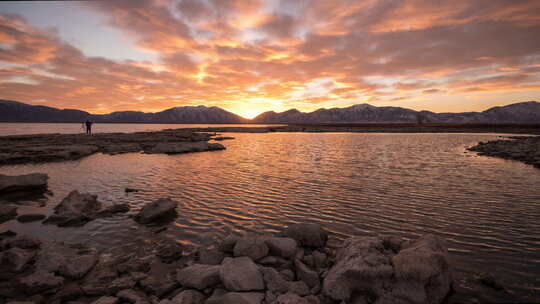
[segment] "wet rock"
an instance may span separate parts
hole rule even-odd
[[[32,262],[36,256],[36,252],[32,250],[28,250],[14,247],[2,252],[1,258],[1,268],[3,271],[20,272],[24,270],[26,266]]]
[[[222,252],[217,249],[209,249],[203,248],[198,251],[198,260],[200,264],[215,265],[220,265],[223,260],[225,256]]]
[[[201,292],[194,290],[186,290],[181,292],[170,301],[174,304],[203,304],[205,297]]]
[[[316,250],[312,252],[313,262],[314,266],[319,269],[327,267],[327,255],[324,253],[317,250]]]
[[[60,215],[90,214],[99,211],[101,207],[101,203],[97,199],[97,195],[93,195],[88,193],[80,193],[76,190],[69,192],[68,196],[63,199],[61,203],[54,207],[55,214]]]
[[[41,241],[37,239],[27,236],[20,235],[15,238],[10,240],[9,241],[9,246],[11,247],[15,247],[25,249],[36,249],[40,247],[41,245]]]
[[[115,297],[107,296],[103,296],[98,299],[95,301],[91,303],[94,304],[117,304],[119,301],[119,299]]]
[[[0,204],[0,223],[2,223],[8,221],[17,217],[17,208],[16,206],[6,205]]]
[[[305,296],[309,295],[310,291],[308,286],[302,281],[297,281],[293,282],[290,282],[289,285],[288,291],[299,296]]]
[[[336,257],[336,263],[329,271],[324,280],[323,289],[324,294],[336,300],[349,300],[353,292],[363,292],[365,296],[370,296],[389,303],[395,302],[416,303],[441,303],[450,290],[451,280],[446,259],[446,249],[436,237],[428,235],[417,240],[407,247],[396,254],[391,248],[385,247],[384,240],[377,237],[356,237],[348,239],[344,242]]]
[[[0,233],[0,239],[9,238],[17,235],[17,233],[12,231],[8,229],[9,230],[6,230]]]
[[[299,260],[295,260],[295,265],[297,277],[300,280],[304,281],[309,287],[310,288],[315,288],[319,286],[320,286],[320,281],[319,276],[317,272],[311,269]]]
[[[228,292],[223,298],[223,304],[261,304],[265,297],[265,293],[249,292]]]
[[[224,295],[228,292],[224,289],[218,288],[214,290],[211,296],[204,301],[204,304],[221,304],[223,303],[223,299]]]
[[[309,304],[309,302],[304,298],[292,293],[286,293],[288,294],[281,295],[277,297],[277,299],[271,304]]]
[[[228,236],[224,238],[222,242],[218,245],[218,249],[223,252],[228,253],[233,253],[235,245],[239,238],[239,237],[232,235],[228,235]]]
[[[140,190],[133,188],[128,188],[128,187],[124,189],[125,193],[137,192],[141,191]]]
[[[41,173],[33,173],[31,174],[22,175],[16,176],[11,176],[0,174],[0,194],[11,192],[24,191],[44,191],[47,189],[47,185],[48,175]]]
[[[265,287],[262,275],[257,266],[249,257],[239,257],[237,258],[225,258],[221,266],[220,273],[220,277],[223,284],[229,291],[244,291],[261,290]]]
[[[118,204],[114,204],[106,207],[92,214],[95,217],[104,217],[111,216],[118,213],[124,213],[129,211],[130,209],[129,205],[126,203],[120,203]]]
[[[97,251],[94,249],[79,245],[73,245],[69,246],[59,243],[47,243],[37,256],[36,267],[43,270],[57,273],[67,278],[74,279],[79,279],[85,276],[98,262],[99,257]]]
[[[152,275],[140,281],[139,283],[146,293],[154,294],[160,298],[174,290],[179,287],[179,283],[177,282],[175,278],[171,278],[168,274],[164,276],[160,276]]]
[[[25,277],[21,278],[19,282],[24,289],[27,294],[31,295],[39,293],[50,292],[56,292],[57,289],[61,287],[64,281],[62,277],[57,276],[50,272],[43,271],[39,270]]]
[[[291,258],[295,255],[297,248],[297,243],[294,239],[290,238],[277,237],[273,237],[266,239],[266,244],[267,244],[272,255],[279,256],[285,258]]]
[[[492,273],[485,272],[481,272],[474,275],[475,279],[479,281],[484,285],[492,288],[498,291],[503,290],[504,290],[504,286],[498,282],[498,281]]]
[[[178,271],[177,278],[178,282],[182,285],[188,287],[195,288],[201,290],[215,285],[221,282],[220,276],[220,272],[221,266],[216,265],[212,265],[194,264]]]
[[[280,274],[285,280],[292,281],[295,279],[295,275],[293,271],[289,269],[284,269],[279,272]]]
[[[116,295],[119,299],[128,303],[139,304],[151,304],[144,293],[134,290],[130,289],[126,289],[117,293],[117,295]]]
[[[288,237],[295,239],[300,246],[319,248],[317,247],[324,247],[328,238],[327,232],[318,224],[295,224],[288,227],[284,233]]]
[[[42,214],[25,214],[17,217],[17,221],[24,223],[38,221],[43,220],[46,216]]]
[[[66,302],[72,300],[76,300],[84,295],[84,292],[78,284],[74,282],[70,282],[65,284],[64,284],[60,290],[54,295],[52,299],[51,299],[54,304],[55,301]]]
[[[169,199],[162,198],[144,206],[141,210],[135,217],[136,221],[142,224],[148,224],[163,221],[177,216],[176,210],[177,202]]]
[[[179,244],[173,243],[167,243],[163,244],[160,244],[157,248],[156,256],[164,263],[168,264],[173,262],[177,260],[182,257],[182,252],[183,252],[182,248]]]
[[[286,293],[289,289],[289,282],[284,279],[275,269],[268,267],[261,267],[260,272],[262,273],[263,277],[266,287],[266,289],[270,291],[274,294],[281,294]]]
[[[218,136],[217,137],[213,137],[212,139],[217,141],[230,140],[235,139],[234,137]]]
[[[234,256],[236,257],[245,256],[249,257],[253,260],[258,260],[268,255],[269,249],[265,242],[264,238],[256,237],[241,237],[236,243],[234,247]]]
[[[224,146],[218,143],[210,143],[203,141],[197,142],[186,142],[164,143],[159,143],[152,147],[144,150],[145,154],[178,154],[195,152],[199,152],[220,150],[224,150],[226,148]]]

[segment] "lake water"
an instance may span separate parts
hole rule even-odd
[[[96,123],[92,125],[92,133],[112,133],[119,132],[123,133],[149,131],[157,131],[166,129],[187,128],[225,127],[239,127],[243,126],[256,127],[260,127],[271,126],[264,124],[180,124],[144,124],[136,123],[132,124],[116,123]],[[0,136],[11,135],[36,134],[47,133],[75,134],[80,133],[86,133],[81,123],[0,123]]]
[[[105,251],[126,250],[140,251],[162,238],[170,238],[186,245],[210,244],[230,233],[259,232],[275,232],[292,223],[303,222],[320,222],[332,235],[332,243],[352,235],[371,235],[382,233],[411,238],[427,233],[436,234],[447,241],[456,282],[456,294],[451,297],[451,303],[461,303],[473,297],[483,302],[540,302],[540,170],[521,163],[476,155],[464,149],[480,141],[496,139],[498,135],[474,134],[372,134],[350,133],[270,133],[266,134],[229,134],[237,139],[222,142],[228,150],[170,156],[162,155],[127,154],[114,156],[98,154],[77,161],[32,165],[0,166],[1,174],[49,173],[50,188],[54,193],[45,207],[29,206],[20,207],[20,213],[31,212],[51,213],[54,206],[73,189],[97,194],[102,202],[129,203],[134,214],[145,204],[160,197],[169,197],[178,201],[179,216],[164,233],[155,234],[149,229],[135,223],[125,214],[93,221],[81,228],[59,228],[38,223],[20,224],[14,220],[0,225],[1,231],[6,228],[40,237],[71,242],[87,242]],[[510,293],[498,292],[479,286],[471,276],[480,271],[491,271],[508,289]],[[125,194],[125,187],[143,189],[141,192]]]

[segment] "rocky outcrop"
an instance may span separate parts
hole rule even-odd
[[[41,173],[33,173],[31,174],[22,175],[14,176],[4,175],[0,174],[0,194],[3,194],[11,192],[28,191],[34,192],[35,191],[45,191],[47,188],[48,175]]]
[[[354,293],[362,297],[367,301],[377,299],[376,303],[441,303],[451,290],[452,279],[449,270],[446,248],[438,238],[432,235],[427,235],[402,248],[400,244],[389,245],[387,240],[377,237],[357,237],[346,240],[336,257],[336,263],[329,271],[324,281],[323,293],[333,299],[348,301]]]
[[[480,155],[490,156],[519,161],[533,166],[540,169],[540,136],[530,137],[522,136],[524,137],[512,137],[508,140],[499,140],[479,143],[475,146],[468,148],[468,150],[476,152]]]
[[[221,150],[226,149],[222,144],[207,142],[212,139],[210,134],[179,129],[181,130],[167,130],[155,132],[120,133],[102,133],[89,136],[77,134],[49,134],[6,136],[0,137],[0,165],[49,162],[75,160],[100,152],[106,154],[114,155],[124,153],[144,152],[151,154],[159,153],[172,154]]]
[[[177,216],[176,208],[178,203],[168,198],[163,198],[155,201],[144,206],[136,216],[134,217],[136,221],[142,224],[150,224],[163,222],[171,219]]]
[[[276,304],[405,303],[410,304],[429,303],[442,304],[450,290],[452,282],[444,244],[435,236],[427,235],[415,241],[407,241],[394,237],[354,237],[344,241],[337,254],[327,246],[315,247],[311,241],[325,239],[320,235],[322,227],[310,227],[309,237],[298,238],[308,245],[303,246],[293,239],[288,237],[254,235],[227,237],[216,247],[212,246],[193,251],[177,251],[178,247],[172,247],[158,243],[154,253],[148,256],[100,254],[95,249],[82,245],[41,242],[25,237],[16,237],[11,233],[0,234],[0,281],[9,282],[0,284],[0,300],[12,301],[39,295],[41,303],[83,303],[106,304],[116,303],[165,304]],[[243,248],[242,252],[259,252],[263,244],[268,247],[266,253],[255,261],[247,254],[235,258],[235,248]],[[204,260],[212,261],[212,265],[198,263]]]
[[[97,200],[97,195],[93,195],[88,193],[80,193],[75,190],[68,194],[58,205],[54,207],[54,214],[48,217],[43,223],[46,224],[53,224],[61,227],[70,226],[83,226],[88,222],[97,218],[110,216],[117,213],[123,213],[129,211],[129,206],[126,204],[119,204],[104,206],[101,202]]]

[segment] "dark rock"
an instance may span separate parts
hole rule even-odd
[[[92,195],[88,193],[80,193],[75,190],[69,193],[68,196],[63,199],[61,203],[54,207],[55,214],[62,215],[86,214],[90,214],[99,211],[101,208],[101,203],[97,199],[97,195]]]
[[[27,294],[31,295],[41,293],[51,292],[55,292],[63,285],[64,279],[61,277],[57,276],[50,272],[42,271],[37,271],[27,276],[22,278],[21,278],[19,282],[24,289]]]
[[[276,237],[270,237],[272,238],[267,238],[265,242],[268,246],[271,254],[277,256],[285,258],[290,258],[294,256],[296,252],[297,248],[297,243],[294,239],[290,238]]]
[[[221,264],[225,256],[222,252],[216,249],[207,249],[203,248],[198,251],[198,260],[200,264],[214,265],[218,265]]]
[[[115,297],[107,296],[103,296],[101,297],[95,301],[90,304],[117,304],[119,301],[119,299]]]
[[[0,194],[11,192],[24,191],[37,191],[35,190],[44,191],[47,189],[47,185],[48,175],[40,173],[35,173],[26,175],[12,176],[4,175],[0,174]]]
[[[300,246],[313,247],[317,248],[325,246],[328,238],[327,232],[318,224],[295,224],[288,227],[285,232],[285,235],[296,240]]]
[[[151,304],[145,294],[139,291],[137,291],[130,289],[126,289],[119,292],[118,292],[116,296],[120,299],[128,303],[139,304]]]
[[[319,286],[320,286],[320,280],[317,272],[311,269],[300,261],[299,260],[295,260],[295,264],[296,272],[298,279],[303,281],[311,288],[315,288]]]
[[[1,223],[14,219],[16,216],[17,218],[17,208],[16,206],[0,204],[0,223]]]
[[[176,295],[171,301],[172,303],[177,304],[203,304],[205,297],[201,292],[194,290],[185,290]]]
[[[176,210],[177,202],[169,199],[162,198],[144,206],[141,210],[135,217],[136,221],[142,224],[150,224],[155,222],[159,222],[170,219],[177,216]]]
[[[163,143],[159,143],[152,147],[144,150],[145,154],[178,154],[194,152],[199,152],[220,150],[224,150],[226,148],[224,146],[218,143],[210,143],[203,141],[196,142],[187,142]]]
[[[171,263],[177,260],[182,257],[183,252],[182,248],[179,244],[175,243],[163,243],[165,244],[160,244],[157,248],[156,256],[164,263]]]
[[[234,257],[246,256],[250,257],[254,261],[258,260],[268,255],[269,249],[265,242],[264,238],[258,237],[243,237],[238,239],[234,247]]]
[[[282,294],[287,292],[289,288],[289,282],[284,279],[275,269],[267,267],[261,267],[260,272],[262,273],[263,277],[266,287],[266,289],[270,291],[274,294]]]
[[[42,214],[23,214],[25,215],[20,215],[17,217],[17,221],[24,223],[30,222],[43,220],[46,216]]]
[[[125,192],[128,193],[135,192],[139,192],[140,190],[132,188],[125,188]]]
[[[36,252],[32,250],[28,250],[14,247],[2,252],[1,258],[1,268],[3,271],[20,272],[24,270],[28,264],[30,264],[34,259],[36,255]]]
[[[277,299],[271,304],[309,304],[308,300],[297,295],[292,293],[288,293],[278,296]]]
[[[31,237],[25,236],[17,236],[16,238],[9,240],[9,246],[14,247],[25,249],[36,249],[40,247],[42,242],[37,239]]]
[[[475,279],[479,281],[484,285],[492,288],[497,291],[504,290],[504,286],[498,282],[494,275],[491,273],[484,272],[480,272],[480,273],[475,274]]]
[[[222,304],[261,304],[263,301],[265,297],[265,293],[251,292],[229,292],[223,296],[223,300]]]
[[[213,265],[194,264],[178,271],[177,278],[178,282],[182,285],[188,287],[195,288],[201,290],[219,284],[221,281],[220,276],[220,272],[221,266]]]
[[[239,238],[239,237],[232,235],[228,235],[228,236],[224,238],[222,242],[218,245],[218,249],[223,252],[228,253],[233,253],[235,245]]]
[[[179,284],[175,278],[171,278],[169,275],[161,276],[151,275],[144,279],[139,282],[139,283],[146,293],[154,294],[160,298],[178,288]]]

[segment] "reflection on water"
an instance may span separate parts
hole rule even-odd
[[[268,134],[234,134],[236,140],[226,141],[227,150],[174,156],[130,154],[116,156],[96,155],[74,162],[4,167],[0,168],[3,174],[20,174],[38,171],[50,174],[50,187],[55,195],[45,208],[49,210],[72,189],[96,193],[103,202],[129,202],[133,214],[146,203],[160,197],[170,197],[178,201],[179,217],[163,235],[186,244],[206,244],[231,232],[274,232],[294,222],[320,222],[334,234],[334,242],[347,236],[386,233],[411,238],[427,233],[433,233],[447,240],[458,283],[456,302],[481,292],[484,301],[538,300],[540,289],[540,189],[540,170],[520,163],[479,156],[464,151],[466,146],[497,137],[492,135],[457,134],[341,134],[272,133]],[[18,231],[70,241],[86,240],[104,250],[112,250],[122,244],[126,249],[142,240],[149,243],[158,236],[136,224],[125,214],[116,217],[96,220],[81,228],[58,228],[37,223],[20,224],[14,221],[3,224]],[[492,271],[514,294],[503,294],[481,289],[470,281],[471,274],[478,271]],[[43,212],[44,207],[26,206],[22,210]],[[143,189],[141,192],[125,194],[124,187]]]

